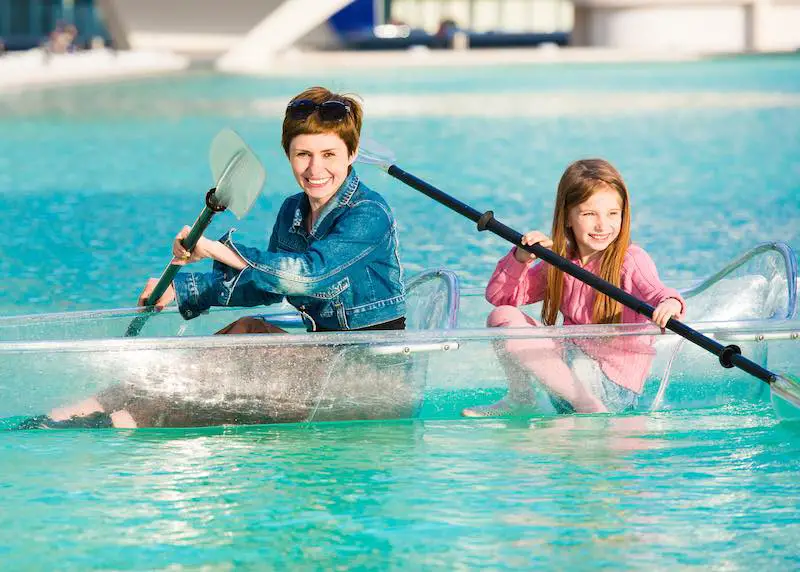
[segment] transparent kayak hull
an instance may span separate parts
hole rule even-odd
[[[637,411],[724,406],[739,401],[770,400],[770,392],[764,383],[736,369],[724,369],[714,356],[656,328],[632,326],[563,327],[532,329],[471,329],[337,334],[198,336],[189,339],[140,338],[131,340],[36,341],[1,347],[0,376],[3,378],[0,417],[36,415],[61,405],[98,394],[111,393],[110,399],[120,399],[143,425],[173,426],[458,416],[461,408],[484,404],[503,395],[507,387],[506,374],[495,348],[509,340],[550,340],[564,345],[592,339],[596,343],[639,338],[651,344],[656,351]],[[796,371],[800,321],[694,324],[695,329],[726,344],[734,340],[745,356],[763,366],[781,371]],[[542,415],[554,412],[546,394],[532,378],[532,385],[540,394],[539,406]],[[122,397],[112,397],[117,388],[123,388]]]
[[[398,332],[305,333],[298,315],[289,307],[268,308],[264,317],[291,332],[284,335],[210,335],[241,315],[253,315],[253,309],[220,309],[186,323],[174,310],[161,312],[149,319],[141,337],[125,338],[123,332],[140,310],[130,309],[0,318],[0,418],[15,420],[99,394],[114,407],[126,407],[143,426],[185,426],[459,416],[463,408],[486,404],[504,395],[509,384],[498,349],[511,340],[550,341],[563,347],[588,341],[602,345],[635,340],[653,349],[652,364],[635,410],[642,411],[719,406],[740,401],[770,401],[768,385],[738,370],[722,368],[716,357],[669,332],[650,325],[582,326],[491,330],[482,324],[491,308],[479,292],[461,291],[455,274],[446,270],[432,270],[417,275],[408,284],[408,331]],[[777,243],[758,246],[702,282],[682,290],[689,307],[686,323],[723,344],[737,343],[746,357],[771,370],[797,372],[800,323],[795,321],[797,280],[795,258],[788,246]],[[534,378],[529,381],[538,395],[536,413],[554,414],[551,399]]]

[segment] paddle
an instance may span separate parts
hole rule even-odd
[[[395,165],[392,153],[374,146],[371,150],[361,147],[359,151],[359,162],[378,166],[396,179],[476,223],[479,231],[487,230],[534,255],[642,315],[652,319],[654,308],[648,304],[544,247],[538,244],[531,246],[521,244],[522,235],[494,218],[493,211],[480,212],[456,199]],[[788,416],[784,407],[781,416],[800,418],[800,381],[791,377],[775,374],[743,356],[739,347],[732,344],[724,346],[672,317],[665,327],[718,357],[722,366],[726,368],[737,367],[769,385],[774,405],[776,397],[791,406]],[[776,411],[781,409],[775,404]]]
[[[245,216],[261,191],[266,177],[263,167],[256,156],[243,140],[232,130],[226,128],[219,132],[212,141],[209,152],[209,162],[216,186],[208,191],[205,197],[205,205],[186,238],[182,240],[183,247],[190,251],[194,248],[215,214],[228,210],[240,219]],[[125,337],[137,336],[146,322],[154,311],[154,305],[169,287],[181,266],[170,263],[165,269],[154,289],[148,298],[142,314],[134,318],[125,333]]]

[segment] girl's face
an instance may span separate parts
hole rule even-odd
[[[619,235],[622,221],[622,200],[617,190],[607,188],[596,192],[585,201],[573,207],[569,211],[567,221],[567,227],[572,229],[581,261],[585,264],[590,260],[610,246]]]
[[[349,168],[356,156],[349,156],[346,144],[338,135],[330,133],[323,134],[310,134],[299,135],[293,138],[289,147],[289,159],[295,179],[308,197],[313,209],[318,209],[325,205],[335,193],[347,177]]]

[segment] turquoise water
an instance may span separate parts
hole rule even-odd
[[[527,421],[432,421],[185,430],[24,432],[0,434],[0,558],[8,569],[212,569],[291,567],[415,568],[524,567],[621,568],[797,566],[800,448],[797,426],[779,424],[766,403],[628,417],[568,417]],[[223,214],[212,225],[212,236],[235,224],[244,242],[264,241],[282,198],[296,188],[279,147],[280,103],[307,85],[320,83],[361,94],[366,103],[368,136],[395,151],[399,165],[520,230],[548,227],[555,186],[566,163],[583,156],[604,156],[620,167],[632,193],[634,239],[652,254],[665,281],[684,284],[706,276],[760,241],[783,240],[800,249],[800,58],[794,56],[651,65],[513,67],[363,72],[276,79],[223,77],[202,73],[182,78],[65,89],[0,98],[0,225],[6,233],[0,265],[2,315],[133,305],[146,277],[158,275],[167,261],[171,236],[198,215],[210,181],[206,149],[216,130],[231,125],[253,146],[269,172],[265,195],[244,221]],[[466,287],[481,287],[507,246],[500,239],[475,232],[474,225],[368,166],[361,166],[362,177],[389,199],[398,220],[404,264],[408,272],[441,265],[458,271]]]
[[[8,434],[0,442],[4,468],[4,509],[1,515],[4,569],[168,569],[210,570],[308,568],[420,569],[525,568],[540,566],[562,569],[614,568],[657,569],[694,567],[794,569],[798,564],[798,431],[776,425],[763,411],[740,411],[608,419],[568,417],[541,422],[402,422],[242,428],[204,431],[31,432]],[[48,546],[46,551],[32,547],[32,538]]]

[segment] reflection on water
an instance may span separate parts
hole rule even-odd
[[[31,551],[23,538],[6,538],[16,563],[47,568],[64,556],[74,561],[89,552],[100,567],[158,567],[175,558],[198,565],[231,565],[243,555],[289,566],[312,557],[322,568],[351,557],[362,566],[475,567],[501,563],[507,567],[551,566],[584,568],[590,565],[668,567],[672,565],[722,566],[728,560],[755,564],[795,559],[800,527],[795,518],[800,505],[796,478],[800,457],[796,429],[776,422],[762,406],[746,409],[620,417],[601,415],[522,420],[400,422],[234,427],[207,430],[73,431],[29,432],[4,435],[0,451],[5,473],[5,509],[0,517],[0,529],[41,530],[53,546],[65,542],[60,555]],[[200,546],[207,549],[190,557],[188,551]]]

